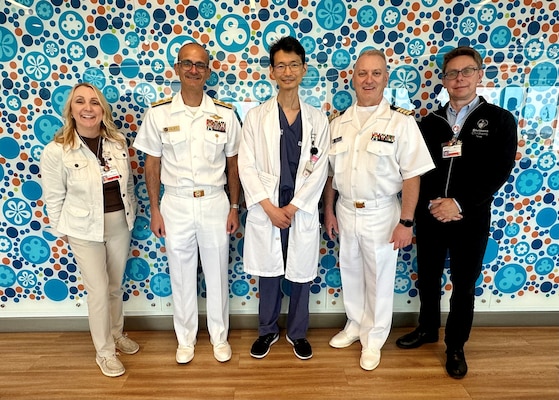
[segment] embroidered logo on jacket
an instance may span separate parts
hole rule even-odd
[[[471,134],[476,137],[479,138],[490,135],[489,134],[489,130],[484,128],[488,127],[489,123],[487,119],[481,119],[477,121],[476,126],[477,128],[472,129]]]

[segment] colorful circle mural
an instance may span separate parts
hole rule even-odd
[[[559,149],[558,120],[559,6],[554,1],[511,1],[389,0],[368,1],[346,0],[258,0],[253,10],[246,0],[216,1],[165,0],[110,1],[20,0],[0,3],[0,254],[0,304],[17,304],[22,311],[46,302],[76,301],[86,294],[71,251],[65,243],[49,234],[42,196],[39,163],[43,148],[62,125],[62,110],[71,86],[83,80],[100,87],[112,106],[116,123],[131,143],[151,102],[171,96],[179,87],[172,66],[181,44],[192,39],[206,46],[211,56],[212,75],[206,86],[210,95],[234,103],[242,119],[246,108],[270,98],[277,90],[268,73],[270,43],[281,36],[294,35],[306,49],[309,68],[300,92],[304,100],[328,114],[346,109],[354,99],[351,83],[352,67],[359,53],[366,48],[384,49],[390,68],[390,83],[385,95],[398,106],[414,109],[417,118],[424,116],[447,98],[440,82],[442,55],[455,45],[472,45],[483,55],[485,75],[479,91],[487,100],[510,110],[518,120],[519,145],[516,165],[507,183],[495,195],[490,238],[476,295],[512,300],[528,299],[533,307],[547,306],[546,299],[557,296],[559,281]],[[146,299],[146,310],[154,299],[169,297],[171,290],[164,244],[149,231],[149,206],[145,184],[143,155],[131,150],[139,208],[124,280],[125,299]],[[344,294],[337,259],[338,244],[322,236],[319,275],[311,286],[312,294],[327,300],[313,310],[325,310]],[[231,237],[230,296],[242,307],[256,312],[258,298],[257,281],[242,270],[243,230]],[[410,303],[417,295],[415,249],[411,246],[400,253],[394,294]],[[199,276],[199,296],[205,297],[204,279]],[[445,276],[442,292],[449,290],[450,280]]]

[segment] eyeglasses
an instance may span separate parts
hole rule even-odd
[[[288,66],[292,72],[298,72],[301,67],[303,64],[301,63],[293,62],[289,64],[279,64],[275,66],[273,66],[273,69],[279,73],[283,73],[286,69]]]
[[[480,68],[472,67],[467,67],[460,70],[452,70],[447,72],[443,74],[443,78],[445,79],[452,80],[456,79],[458,76],[460,72],[464,78],[473,76],[476,71],[480,70]]]
[[[193,66],[195,66],[197,71],[201,72],[205,72],[209,67],[209,65],[202,62],[194,62],[190,60],[186,59],[182,60],[179,60],[178,63],[183,68],[187,70],[191,70]]]

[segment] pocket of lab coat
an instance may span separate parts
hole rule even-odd
[[[319,218],[316,212],[311,214],[303,211],[298,211],[295,215],[294,221],[295,229],[299,232],[306,232],[315,230],[319,228]]]
[[[279,177],[262,171],[258,171],[258,177],[261,183],[264,187],[269,198],[273,204],[277,205],[278,199],[278,195]]]

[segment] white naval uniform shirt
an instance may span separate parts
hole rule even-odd
[[[226,177],[224,172],[226,164],[226,157],[231,157],[237,155],[240,138],[240,124],[233,109],[224,103],[219,102],[204,94],[201,104],[194,116],[186,107],[179,91],[172,99],[156,103],[149,109],[141,126],[133,146],[139,150],[156,157],[161,157],[161,181],[163,185],[177,187],[222,186],[226,183]]]
[[[384,98],[378,107],[362,126],[359,121],[356,104],[352,105],[346,112],[331,122],[331,145],[329,155],[330,167],[333,174],[333,186],[343,198],[356,201],[376,200],[396,195],[401,191],[403,180],[418,176],[434,168],[432,159],[414,117],[392,109]]]

